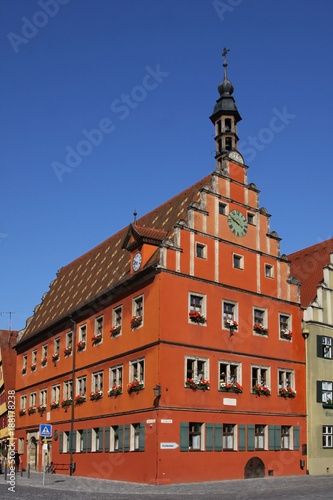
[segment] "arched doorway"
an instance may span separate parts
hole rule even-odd
[[[27,464],[30,464],[31,469],[36,470],[37,470],[37,447],[38,443],[36,437],[32,435],[28,442],[28,451]]]
[[[260,458],[256,457],[253,457],[246,463],[244,471],[244,475],[245,479],[252,478],[260,478],[265,477],[265,466],[263,462]]]

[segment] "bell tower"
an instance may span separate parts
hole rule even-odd
[[[217,163],[217,167],[221,165],[223,155],[224,156],[230,152],[239,150],[238,149],[237,123],[242,119],[237,109],[234,98],[232,96],[234,89],[232,84],[227,77],[227,66],[226,57],[230,49],[224,48],[222,55],[224,60],[223,64],[224,72],[224,78],[218,89],[220,96],[216,102],[213,112],[210,118],[215,127],[215,134],[216,152],[215,156]]]

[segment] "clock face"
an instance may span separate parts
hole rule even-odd
[[[247,221],[245,217],[240,211],[236,210],[233,210],[229,213],[228,218],[228,224],[230,229],[236,236],[240,237],[244,236],[247,232],[248,226]]]
[[[134,255],[132,263],[133,270],[136,271],[140,268],[142,260],[142,257],[140,253],[139,252]]]

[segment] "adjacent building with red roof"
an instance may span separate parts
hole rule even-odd
[[[259,189],[247,179],[247,167],[238,149],[237,124],[241,118],[232,95],[233,87],[227,76],[227,65],[224,59],[224,79],[218,88],[219,96],[210,119],[214,125],[216,148],[216,169],[203,179],[122,230],[60,270],[47,293],[20,335],[17,347],[17,436],[24,463],[40,470],[43,463],[53,463],[54,469],[79,475],[156,484],[301,474],[306,473],[305,360],[305,349],[302,335],[298,281],[291,275],[288,257],[280,254],[280,238],[269,226],[270,215],[259,203]],[[52,424],[51,437],[45,436],[47,452],[42,452],[41,424]]]

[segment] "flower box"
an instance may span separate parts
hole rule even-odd
[[[26,414],[26,409],[24,408],[25,409],[20,409],[19,412],[19,416],[27,415]]]
[[[81,340],[82,341],[80,341],[77,343],[77,347],[79,351],[85,349],[86,343],[86,342]]]
[[[291,388],[289,387],[285,387],[287,388],[280,388],[279,390],[279,394],[281,397],[288,398],[295,398],[296,396],[296,392]]]
[[[261,324],[255,323],[253,326],[253,331],[262,335],[267,335],[268,333],[268,329],[262,326]]]
[[[256,384],[252,389],[253,393],[259,396],[261,395],[270,396],[270,389],[264,385],[262,385]]]
[[[291,340],[292,336],[292,332],[291,331],[286,329],[287,330],[281,330],[280,333],[280,337],[286,339]]]
[[[236,382],[231,383],[227,383],[221,382],[220,385],[220,390],[223,392],[242,393],[243,391],[243,389],[241,385]]]
[[[102,338],[102,334],[94,334],[94,335],[91,340],[92,340],[92,343],[95,344],[100,342]]]
[[[32,414],[36,413],[36,407],[34,406],[28,408],[28,413],[29,415]]]
[[[185,383],[185,386],[194,390],[208,390],[210,389],[210,385],[209,381],[202,379],[201,380],[187,379]]]
[[[45,366],[47,363],[47,357],[43,357],[45,358],[42,358],[41,363],[42,366]]]
[[[119,396],[117,395],[122,394],[122,385],[117,385],[119,386],[114,385],[108,392],[108,395],[111,396]]]
[[[327,403],[322,403],[322,407],[325,409],[333,409],[333,402],[330,403],[326,402]]]
[[[30,365],[32,366],[30,367],[31,369],[31,371],[35,371],[36,369],[36,364],[35,363]]]
[[[117,324],[113,326],[110,331],[111,336],[114,336],[119,334],[121,330],[121,325]]]
[[[75,404],[81,404],[85,402],[86,402],[86,396],[84,395],[77,395],[74,400]]]
[[[99,390],[100,391],[91,392],[90,397],[91,400],[97,400],[102,398],[103,396],[103,391]]]
[[[71,397],[69,398],[68,398],[62,401],[62,407],[66,407],[72,405],[73,403],[73,401]]]
[[[52,361],[55,362],[59,359],[59,352],[55,352],[52,356]]]
[[[134,329],[138,327],[142,324],[142,316],[133,316],[131,320],[131,328]]]
[[[67,346],[66,346],[64,350],[64,354],[65,356],[69,356],[70,355],[72,351],[72,347],[69,345]]]
[[[230,329],[231,330],[237,330],[238,328],[238,324],[235,320],[229,319],[228,319],[224,321],[224,325],[225,327]]]
[[[38,407],[38,411],[39,413],[43,413],[47,408],[46,404],[40,404]]]
[[[194,322],[195,323],[201,324],[205,323],[206,320],[204,316],[198,311],[190,311],[189,313],[189,317],[190,321]]]
[[[139,381],[134,381],[130,383],[129,383],[127,387],[127,389],[128,393],[140,391],[144,389],[144,383]]]
[[[50,406],[51,411],[52,410],[58,408],[59,408],[60,404],[59,406],[59,401],[54,401],[56,402],[52,402]]]

